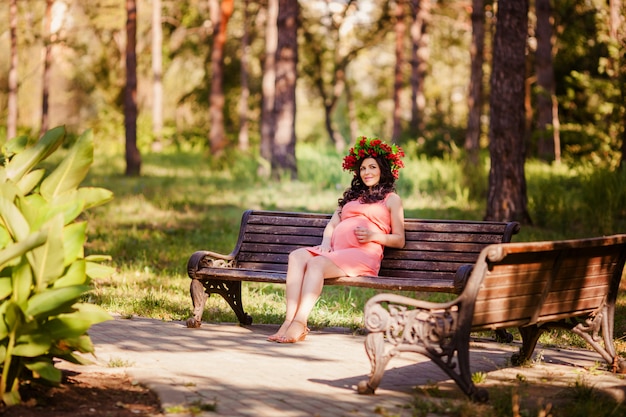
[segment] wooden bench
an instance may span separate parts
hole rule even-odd
[[[326,214],[247,210],[243,213],[238,240],[231,254],[225,255],[209,251],[198,251],[192,254],[188,262],[188,274],[191,279],[190,291],[193,304],[193,316],[187,320],[187,327],[199,327],[207,298],[213,293],[223,296],[235,313],[241,325],[251,325],[252,319],[243,309],[241,297],[241,284],[243,281],[285,284],[288,254],[298,247],[319,245],[324,229],[331,216]],[[519,230],[518,222],[497,222],[405,219],[405,231],[406,243],[403,249],[386,249],[379,276],[344,277],[325,280],[325,284],[375,288],[383,290],[397,290],[458,293],[454,286],[456,274],[467,274],[469,270],[460,266],[474,263],[483,248],[490,244],[510,241]],[[464,276],[457,276],[456,281],[462,281]],[[500,337],[507,337],[506,333],[501,333]]]
[[[614,372],[626,373],[626,361],[616,354],[613,338],[615,304],[626,259],[626,234],[607,237],[548,242],[496,244],[483,249],[460,295],[454,300],[444,303],[431,303],[394,294],[378,294],[366,302],[364,319],[368,334],[364,343],[372,368],[369,380],[361,382],[358,387],[359,394],[373,394],[380,382],[387,364],[391,358],[403,352],[414,352],[427,356],[452,378],[468,397],[477,401],[488,401],[488,391],[476,387],[471,379],[469,354],[470,332],[518,327],[522,338],[521,350],[512,357],[512,364],[519,365],[530,359],[541,333],[553,328],[566,329],[580,336],[594,348]]]

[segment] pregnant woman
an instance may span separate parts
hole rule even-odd
[[[378,275],[385,246],[400,248],[404,246],[404,213],[401,199],[395,191],[395,182],[398,177],[398,170],[404,166],[401,158],[405,155],[400,147],[388,144],[376,138],[360,137],[343,162],[343,170],[355,171],[350,187],[338,201],[338,206],[324,231],[321,244],[315,247],[301,248],[290,253],[286,281],[286,314],[284,322],[276,333],[268,337],[269,341],[281,343],[294,343],[304,340],[309,331],[307,324],[308,317],[322,291],[325,279],[344,276]]]

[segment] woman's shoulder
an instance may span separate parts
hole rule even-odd
[[[385,198],[385,201],[388,207],[393,206],[391,205],[401,204],[402,202],[401,198],[398,194],[394,192],[390,192]]]

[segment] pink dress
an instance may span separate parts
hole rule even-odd
[[[354,229],[359,226],[378,232],[388,234],[391,230],[391,217],[390,210],[386,207],[386,199],[375,203],[365,204],[355,200],[346,203],[341,212],[341,220],[334,230],[331,240],[331,252],[322,252],[315,248],[307,248],[312,254],[326,257],[332,261],[349,276],[370,275],[377,275],[379,271],[384,249],[383,245],[373,242],[359,243],[354,233]]]

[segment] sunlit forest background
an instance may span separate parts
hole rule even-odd
[[[148,154],[180,152],[195,153],[212,172],[244,173],[235,189],[252,184],[267,175],[262,138],[269,63],[274,58],[268,48],[276,34],[272,9],[279,1],[221,0],[96,0],[10,0],[0,4],[0,72],[0,140],[6,140],[12,130],[35,139],[47,128],[65,124],[71,139],[92,128],[98,157],[123,174],[124,149],[128,147],[124,99],[128,78],[130,3],[137,23],[135,38],[137,127],[133,140],[146,163]],[[490,102],[491,74],[498,3],[489,1],[375,0],[344,1],[312,0],[298,2],[295,132],[299,179],[336,193],[348,180],[327,167],[336,164],[358,135],[379,136],[402,145],[407,154],[407,173],[398,185],[407,197],[449,193],[473,204],[471,217],[482,217],[487,191],[490,115],[499,104]],[[626,108],[626,35],[623,3],[619,0],[536,0],[529,2],[524,102],[524,153],[531,224],[567,232],[571,219],[586,223],[575,235],[619,232],[626,221],[623,165]],[[216,126],[214,104],[219,89],[219,150],[210,137]],[[445,165],[444,169],[425,167],[424,163]],[[16,115],[11,115],[11,99],[16,100]],[[222,49],[218,66],[214,66],[218,47]],[[525,185],[515,193],[527,193]],[[327,212],[333,207],[314,207]],[[437,178],[426,178],[432,170]]]
[[[115,146],[123,144],[124,132],[122,94],[125,82],[125,36],[126,12],[123,0],[53,1],[49,21],[46,17],[46,0],[21,0],[17,2],[17,36],[19,91],[18,132],[38,136],[42,120],[42,96],[45,45],[51,46],[49,82],[49,127],[63,124],[75,134],[92,127],[100,144]],[[325,125],[324,106],[330,104],[337,69],[345,72],[346,88],[331,109],[332,128],[346,146],[352,142],[350,122],[358,133],[391,138],[394,84],[396,64],[393,4],[376,0],[346,1],[301,1],[296,126],[298,142],[334,143]],[[620,33],[612,34],[609,2],[602,0],[553,0],[552,5],[554,74],[562,161],[571,164],[587,163],[614,168],[619,162],[624,129],[624,74],[620,72],[624,52],[623,6],[617,10],[622,14]],[[163,127],[156,133],[153,128],[153,8],[157,1],[137,0],[138,145],[147,152],[158,138],[164,146],[206,148],[209,127],[210,61],[215,27],[211,18],[211,0],[162,1],[162,45]],[[426,48],[421,123],[417,130],[410,127],[409,50],[409,19],[405,22],[407,58],[401,69],[406,75],[399,97],[402,110],[400,144],[415,144],[414,151],[432,157],[462,157],[466,127],[472,26],[470,1],[426,1]],[[224,123],[229,148],[237,147],[240,122],[242,56],[247,58],[249,152],[258,151],[267,9],[267,2],[236,1],[228,26],[224,54]],[[5,129],[7,116],[9,53],[9,0],[1,3],[0,9],[0,77],[0,131]],[[531,108],[536,95],[534,13],[531,9],[527,56],[528,60],[528,159],[536,156],[536,116]],[[488,96],[490,49],[489,39],[495,25],[493,4],[486,2],[485,87]],[[481,120],[481,147],[485,149],[488,115],[484,110]],[[242,38],[248,38],[248,46],[242,47]]]

